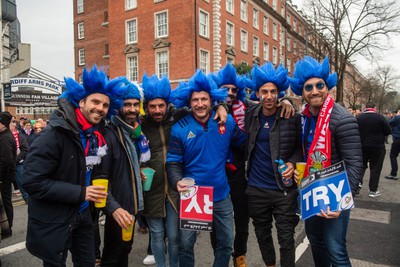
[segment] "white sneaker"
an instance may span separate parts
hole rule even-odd
[[[143,264],[146,265],[152,265],[156,263],[155,260],[154,256],[152,255],[147,255],[143,261]]]

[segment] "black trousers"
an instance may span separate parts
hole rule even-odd
[[[367,149],[363,148],[363,164],[364,170],[363,177],[365,172],[368,167],[368,162],[369,164],[370,171],[369,190],[372,191],[377,191],[379,183],[380,176],[383,165],[385,155],[386,151],[385,149]]]
[[[10,229],[10,233],[2,233],[3,236],[11,234],[11,228],[13,225],[13,215],[12,194],[12,179],[7,178],[3,180],[1,186],[0,184],[1,193],[4,209],[8,219]]]
[[[393,140],[392,146],[391,147],[390,154],[391,170],[390,175],[397,176],[398,168],[397,158],[400,152],[400,140]]]
[[[267,266],[276,264],[276,258],[271,229],[273,220],[275,218],[275,226],[277,230],[278,240],[280,248],[280,262],[281,266],[290,267],[295,265],[295,242],[294,238],[295,228],[299,222],[299,218],[296,214],[298,204],[297,199],[298,193],[295,188],[290,188],[286,194],[280,190],[274,190],[248,186],[246,191],[248,198],[248,208],[250,217],[253,219],[253,224],[255,228],[255,232],[263,260]]]

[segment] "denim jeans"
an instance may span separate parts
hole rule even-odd
[[[17,164],[16,167],[16,182],[19,188],[23,198],[25,201],[28,197],[28,195],[27,193],[24,189],[22,185],[23,173],[23,164]]]
[[[350,210],[341,211],[339,218],[335,219],[326,219],[322,217],[314,216],[305,221],[305,231],[310,242],[315,266],[320,267],[340,266],[341,267],[351,266],[346,245],[346,237],[350,214]]]
[[[229,266],[229,263],[232,251],[233,239],[233,209],[231,201],[229,197],[221,201],[213,203],[213,229],[216,233],[216,247],[213,267],[222,267]],[[191,267],[195,266],[194,250],[194,245],[196,241],[197,233],[196,231],[188,230],[180,230],[179,259],[180,267]]]
[[[157,218],[147,217],[147,223],[149,227],[151,235],[151,249],[155,259],[157,267],[167,267],[165,252],[166,252],[165,241],[165,235],[168,239],[169,267],[175,267],[179,266],[179,220],[177,212],[174,209],[171,204],[167,199],[165,204],[166,206],[166,218]]]

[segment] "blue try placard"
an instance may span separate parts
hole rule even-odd
[[[300,195],[302,220],[305,220],[321,212],[321,210],[326,211],[329,205],[331,211],[347,210],[354,207],[354,200],[350,188],[347,175],[343,161],[339,162],[326,168],[311,174],[307,177],[301,180]]]

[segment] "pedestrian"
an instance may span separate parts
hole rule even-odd
[[[222,101],[226,99],[227,94],[226,90],[219,90],[210,77],[206,77],[200,70],[186,83],[181,83],[173,92],[173,102],[177,107],[190,106],[192,114],[187,115],[172,127],[171,136],[168,149],[166,168],[170,185],[179,192],[187,191],[187,185],[182,181],[182,177],[193,177],[197,186],[213,186],[213,227],[217,238],[213,266],[228,266],[232,252],[233,238],[233,209],[229,194],[230,190],[225,171],[225,163],[229,150],[230,144],[237,146],[244,145],[244,133],[239,128],[233,118],[229,114],[225,124],[220,124],[211,119],[215,113],[211,108],[211,104],[215,101]],[[180,230],[179,263],[180,267],[195,266],[194,247],[196,240],[196,230]]]
[[[8,225],[7,229],[3,229],[1,232],[2,239],[12,236],[13,217],[12,192],[12,182],[15,178],[16,172],[16,163],[17,151],[16,142],[12,133],[9,128],[12,117],[11,113],[7,112],[0,112],[0,183],[1,181],[0,187],[1,197],[4,208],[4,210],[8,220]]]
[[[42,132],[32,145],[24,163],[24,173],[23,186],[29,195],[27,235],[26,240],[26,246],[29,252],[43,260],[43,266],[65,266],[69,249],[71,253],[74,266],[95,266],[95,244],[93,230],[94,211],[93,202],[99,202],[107,196],[103,186],[95,186],[91,185],[93,166],[100,164],[107,151],[107,145],[102,134],[105,116],[114,114],[122,105],[121,95],[125,92],[123,85],[125,78],[108,79],[105,73],[95,66],[89,71],[84,68],[82,85],[71,78],[65,78],[66,90],[58,100],[58,108],[52,114],[46,130]]]
[[[302,113],[302,122],[303,132],[302,137],[306,166],[304,177],[311,173],[339,162],[344,161],[353,197],[362,178],[362,153],[357,120],[343,107],[335,103],[328,91],[335,87],[337,82],[337,73],[330,74],[330,64],[327,56],[321,64],[313,58],[307,56],[297,63],[293,76],[290,80],[291,89],[296,95],[301,96],[307,103]],[[328,208],[317,215],[305,220],[305,231],[310,242],[315,266],[351,266],[347,250],[346,237],[350,214],[350,210],[333,212]],[[295,170],[295,178],[298,183],[298,174]]]
[[[359,126],[360,135],[362,146],[364,174],[369,165],[370,170],[369,189],[369,197],[379,197],[381,194],[378,189],[381,172],[386,153],[385,144],[385,138],[392,132],[389,124],[383,115],[377,113],[374,102],[368,102],[362,114],[357,117],[357,121]],[[359,189],[362,185],[362,180],[360,181]]]
[[[106,205],[104,209],[106,216],[104,235],[104,246],[102,255],[101,266],[128,267],[128,256],[132,248],[133,240],[125,241],[122,238],[122,228],[126,228],[134,222],[133,218],[144,208],[142,182],[140,170],[140,161],[147,161],[150,157],[150,151],[148,146],[148,142],[141,129],[141,125],[138,119],[141,97],[138,87],[126,80],[126,93],[122,96],[123,104],[117,115],[111,116],[111,124],[107,126],[104,135],[107,143],[110,147],[109,151],[102,163],[102,171],[109,179],[109,194]]]
[[[248,210],[254,226],[256,235],[263,260],[266,266],[276,266],[276,260],[271,228],[274,220],[280,248],[280,266],[295,266],[295,242],[294,238],[295,228],[300,220],[296,213],[298,207],[297,200],[298,194],[296,185],[292,180],[296,162],[303,161],[301,136],[302,132],[300,114],[296,114],[288,119],[280,117],[281,108],[277,108],[277,101],[280,93],[288,89],[289,83],[287,76],[288,70],[281,65],[276,68],[269,62],[259,67],[254,65],[251,75],[252,79],[247,81],[247,85],[251,90],[255,91],[260,103],[246,110],[245,127],[247,135],[246,142],[246,151],[248,186],[246,192],[248,199]],[[282,160],[286,170],[279,174],[277,160]]]
[[[27,119],[23,124],[23,128],[21,129],[21,133],[26,137],[28,144],[29,148],[31,146],[33,141],[34,141],[36,137],[35,132],[32,128],[31,120],[29,120]]]
[[[390,152],[390,156],[391,170],[390,175],[384,177],[388,179],[398,180],[397,174],[398,170],[398,167],[397,158],[399,154],[400,150],[400,109],[395,116],[389,120],[389,125],[391,126],[392,132],[392,143]]]

